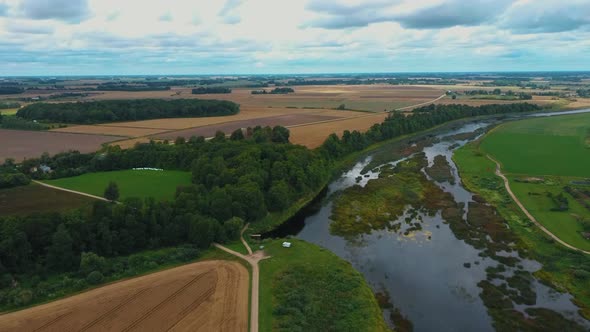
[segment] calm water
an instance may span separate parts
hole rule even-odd
[[[372,160],[368,157],[357,164],[328,186],[326,195],[321,202],[321,207],[317,208],[306,217],[300,219],[300,226],[292,228],[297,237],[327,248],[349,262],[362,273],[375,291],[388,291],[393,305],[414,324],[415,331],[492,331],[492,321],[479,295],[481,290],[476,284],[486,278],[485,267],[498,265],[497,260],[479,257],[480,251],[456,237],[438,212],[436,216],[421,215],[423,229],[403,236],[404,225],[401,232],[381,230],[349,240],[330,234],[329,229],[332,206],[331,198],[337,192],[357,184],[363,186],[369,181],[378,177],[378,172],[371,172],[361,175],[361,170]],[[484,121],[465,125],[458,129],[439,135],[440,142],[423,149],[430,163],[436,155],[444,155],[449,162],[456,180],[454,185],[447,183],[438,184],[442,189],[452,194],[457,202],[469,203],[474,195],[462,187],[456,167],[451,158],[454,150],[468,142],[467,140],[451,140],[444,137],[460,133],[472,132],[489,124]],[[550,308],[580,322],[586,322],[577,315],[577,308],[572,304],[570,295],[558,293],[536,281],[533,286],[537,293],[537,307]],[[541,267],[538,262],[521,259],[520,265],[526,270],[533,272]],[[516,309],[523,310],[528,306],[520,305]],[[358,176],[363,176],[360,182],[355,181]],[[470,268],[465,267],[464,263],[470,263]],[[507,275],[511,274],[511,269],[507,268]],[[399,220],[406,219],[404,214]]]

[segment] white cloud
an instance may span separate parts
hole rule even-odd
[[[589,59],[590,33],[587,24],[588,0],[577,0],[560,7],[557,0],[516,0],[509,4],[505,1],[475,0],[466,4],[451,0],[236,0],[219,1],[199,0],[87,0],[0,0],[0,72],[24,73],[32,67],[17,65],[25,62],[46,64],[35,68],[58,71],[67,67],[69,59],[74,72],[85,59],[84,68],[95,70],[125,70],[129,64],[134,64],[133,70],[166,72],[194,70],[240,72],[286,72],[304,70],[321,71],[341,68],[345,71],[422,71],[435,65],[445,66],[437,70],[459,70],[465,65],[481,66],[482,70],[491,69],[494,63],[490,58],[511,59],[510,66],[526,66],[530,63],[542,63],[548,68],[567,69],[558,66],[581,63]],[[550,63],[547,53],[560,54],[562,61]]]

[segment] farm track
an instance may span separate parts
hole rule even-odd
[[[247,229],[249,225],[247,223],[243,229],[242,228],[240,239],[243,244],[249,253],[249,255],[244,255],[221,245],[216,243],[214,245],[218,248],[239,258],[248,262],[252,266],[252,271],[250,309],[250,332],[259,332],[259,274],[259,269],[258,262],[264,259],[270,258],[270,256],[265,256],[263,251],[260,250],[254,253],[253,252],[248,244],[243,238],[243,234]]]
[[[489,155],[487,155],[487,158],[494,162],[496,166],[495,174],[503,180],[505,188],[511,197],[514,202],[518,205],[521,210],[528,218],[532,222],[540,229],[549,236],[556,241],[562,245],[570,249],[586,254],[590,255],[590,251],[586,251],[573,246],[569,244],[562,240],[541,224],[536,219],[525,207],[516,196],[512,191],[510,187],[509,181],[505,175],[501,171],[501,164]]]
[[[54,189],[67,192],[84,196],[104,201],[108,202],[112,202],[111,201],[106,199],[106,198],[93,195],[82,192],[72,190],[47,184],[39,181],[33,180],[33,182],[39,185],[53,189]],[[114,202],[118,204],[121,202]]]

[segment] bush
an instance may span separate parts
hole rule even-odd
[[[86,277],[86,281],[90,284],[94,285],[98,284],[103,281],[103,276],[101,272],[97,271],[93,271]]]
[[[576,269],[573,274],[575,278],[584,280],[590,278],[590,272],[583,269]]]

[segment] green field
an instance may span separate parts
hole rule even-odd
[[[87,205],[94,201],[92,198],[49,188],[35,184],[0,190],[0,217],[18,215],[24,215],[36,213],[60,212],[77,208]]]
[[[538,261],[543,265],[542,269],[533,274],[547,283],[552,284],[556,289],[570,292],[574,297],[574,301],[581,309],[582,314],[590,320],[590,289],[588,283],[590,272],[590,260],[587,255],[570,250],[558,244],[527,219],[520,209],[512,200],[504,188],[502,180],[494,174],[495,164],[487,158],[478,146],[477,141],[461,148],[454,153],[453,159],[457,165],[460,173],[462,182],[467,189],[482,196],[486,201],[496,207],[510,228],[518,237],[520,241],[515,246],[524,250],[534,259]],[[513,191],[520,190],[513,187]],[[526,205],[531,209],[535,207]],[[569,206],[572,207],[572,199]]]
[[[581,114],[538,118],[511,122],[503,125],[492,131],[481,143],[481,149],[496,158],[502,165],[504,172],[509,173],[536,175],[549,175],[590,177],[590,149],[587,143],[590,127],[590,113]]]
[[[126,170],[122,171],[118,171],[90,173],[79,176],[45,181],[48,184],[64,188],[78,191],[102,197],[105,189],[110,181],[116,182],[119,188],[120,195],[120,199],[135,197],[143,198],[152,197],[156,199],[164,199],[168,200],[173,198],[177,187],[181,185],[186,185],[191,183],[191,173],[182,171],[158,171],[136,170]]]
[[[273,257],[260,262],[260,331],[388,331],[382,313],[372,292],[360,273],[349,264],[327,250],[301,240],[289,239],[292,244],[291,248],[281,247],[283,240],[264,241],[265,253]]]
[[[15,108],[11,109],[0,109],[0,113],[3,115],[15,115],[17,113],[18,109],[19,108]]]
[[[590,126],[590,114],[571,115],[539,118],[517,121],[504,124],[489,133],[480,143],[480,151],[484,154],[489,154],[499,161],[510,182],[513,192],[535,218],[553,233],[564,241],[580,249],[590,250],[590,241],[583,237],[584,225],[590,222],[590,210],[581,205],[576,199],[564,191],[564,186],[571,185],[571,181],[590,177],[590,150],[586,144]],[[556,206],[549,196],[563,194],[569,205],[567,211],[551,211]],[[539,183],[518,181],[534,176],[539,179]]]

